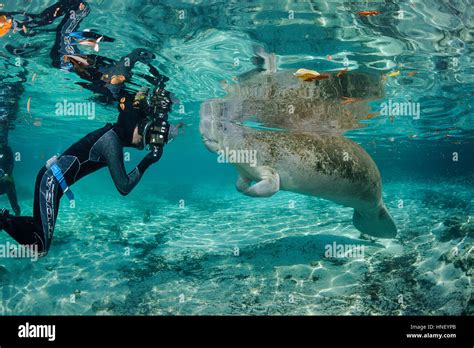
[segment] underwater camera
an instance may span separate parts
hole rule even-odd
[[[153,150],[153,154],[157,156],[160,148],[164,146],[168,142],[169,124],[166,120],[162,119],[147,119],[142,122],[139,128],[139,133],[142,137],[141,149]]]
[[[147,104],[148,106],[147,111],[148,117],[141,124],[139,128],[139,133],[142,137],[142,141],[141,148],[149,150],[153,150],[153,155],[158,156],[159,150],[162,147],[168,142],[168,136],[170,127],[168,121],[168,113],[171,109],[172,103],[170,99],[170,94],[165,88],[158,87],[153,92],[148,94],[147,99]]]

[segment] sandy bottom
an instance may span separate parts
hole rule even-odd
[[[230,183],[227,187],[202,186],[175,188],[163,187],[158,198],[139,193],[125,199],[117,195],[106,197],[85,197],[79,193],[75,209],[68,208],[67,200],[63,200],[52,248],[48,256],[37,261],[12,259],[0,259],[0,313],[6,315],[96,314],[101,315],[218,315],[222,314],[321,315],[446,315],[473,314],[472,285],[474,220],[473,215],[472,188],[461,184],[436,185],[417,182],[387,183],[384,188],[386,203],[398,226],[399,234],[395,240],[365,240],[351,223],[352,210],[316,198],[282,192],[269,199],[254,199],[245,197],[236,192]],[[364,252],[343,257],[327,257],[326,250],[335,243],[339,246],[356,246]],[[11,241],[5,233],[0,233],[0,243]],[[26,212],[31,210],[31,202],[21,202]]]

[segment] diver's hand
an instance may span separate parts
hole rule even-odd
[[[142,161],[143,162],[151,164],[158,162],[162,155],[163,151],[163,147],[161,146],[157,147],[153,147],[155,148],[147,154]]]
[[[160,147],[154,147],[154,149],[145,156],[142,160],[137,166],[138,169],[141,175],[142,174],[148,169],[148,167],[157,162],[158,162],[162,155],[163,151],[163,146],[158,146]]]
[[[177,137],[179,133],[179,129],[184,127],[186,125],[182,122],[179,123],[175,125],[170,124],[169,128],[168,137],[168,143],[169,143]]]
[[[163,153],[163,145],[159,146],[155,146],[153,149],[147,156],[151,155],[153,156],[152,163],[154,163],[158,162],[161,157]]]

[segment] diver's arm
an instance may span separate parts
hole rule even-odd
[[[124,163],[123,154],[123,147],[121,142],[115,132],[111,132],[108,137],[97,146],[96,150],[99,151],[101,157],[105,159],[107,163],[111,176],[118,191],[123,195],[129,194],[138,183],[146,170],[151,164],[156,162],[161,158],[162,150],[158,152],[156,157],[151,153],[144,157],[142,161],[132,171],[127,174]]]
[[[123,152],[123,147],[118,137],[115,133],[111,133],[107,140],[101,143],[101,147],[99,149],[101,157],[105,158],[113,181],[118,191],[123,195],[129,194],[138,183],[141,177],[141,175],[137,167],[127,174],[124,163]]]
[[[141,177],[140,173],[137,168],[134,169],[129,173],[127,175],[123,161],[123,155],[122,158],[118,158],[116,161],[108,162],[108,165],[111,176],[118,191],[124,196],[129,194],[138,183]]]

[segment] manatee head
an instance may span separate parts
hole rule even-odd
[[[210,100],[201,104],[200,113],[200,133],[203,141],[208,150],[212,152],[217,152],[219,148],[219,142],[222,138],[223,124],[216,115],[219,110],[220,103],[215,100]]]
[[[238,119],[233,119],[232,117],[228,117],[229,106],[230,105],[218,99],[212,99],[201,104],[200,115],[200,133],[205,146],[212,152],[216,152],[227,144],[228,145],[234,142],[241,142],[244,137],[245,132],[244,127],[240,124]],[[234,114],[233,110],[230,114]]]

